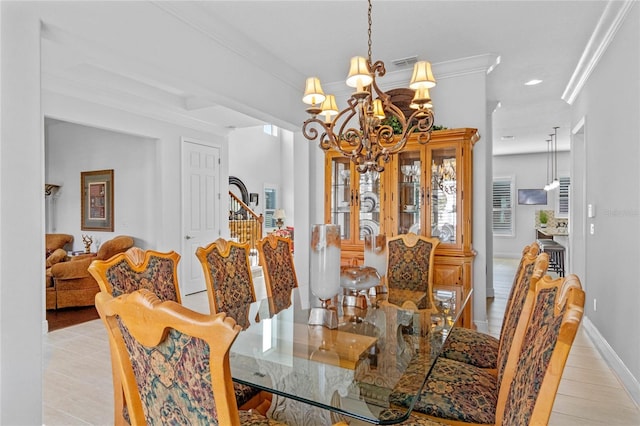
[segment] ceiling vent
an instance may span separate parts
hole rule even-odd
[[[396,66],[397,67],[403,68],[412,67],[417,61],[417,56],[412,56],[410,57],[402,58],[400,59],[392,60],[392,64]]]

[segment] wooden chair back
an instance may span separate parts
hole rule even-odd
[[[171,300],[181,303],[181,297],[179,289],[177,269],[180,256],[176,251],[160,252],[152,250],[143,250],[137,247],[132,247],[125,252],[116,255],[107,260],[96,260],[92,262],[88,269],[92,276],[96,279],[101,290],[115,297],[144,288],[153,292],[162,300]]]
[[[205,247],[199,247],[196,251],[196,255],[201,263],[205,278],[211,313],[225,312],[232,318],[244,329],[250,325],[249,316],[249,309],[251,304],[256,301],[249,259],[249,243],[237,243],[220,238]]]
[[[270,234],[257,242],[257,247],[262,264],[267,295],[271,303],[270,309],[272,314],[276,314],[291,305],[291,296],[293,289],[298,287],[298,283],[294,264],[293,255],[291,251],[291,239]]]
[[[413,233],[408,233],[388,238],[387,243],[388,255],[386,280],[389,291],[389,300],[392,301],[393,291],[425,293],[425,297],[416,303],[417,309],[434,309],[433,292],[433,268],[436,248],[441,241],[437,238],[420,236]]]
[[[526,321],[521,347],[510,355],[508,374],[505,374],[500,384],[496,414],[496,425],[501,425],[548,424],[548,422],[566,361],[583,315],[585,299],[585,294],[577,276],[571,275],[553,280],[549,275],[537,281],[531,299],[532,310]]]
[[[116,255],[106,260],[94,260],[87,269],[97,282],[102,292],[115,297],[133,292],[143,288],[151,291],[161,300],[169,300],[181,303],[181,297],[179,289],[177,269],[180,255],[174,251],[164,253],[152,250],[143,250],[137,247],[133,247],[124,252]],[[114,394],[114,424],[119,425],[130,425],[130,418],[122,387],[122,380],[119,374],[119,369],[114,361],[119,356],[113,352],[115,348],[111,345],[112,357],[112,370]]]
[[[239,425],[240,421],[234,393],[229,363],[229,349],[240,330],[235,321],[224,314],[205,315],[192,311],[173,301],[162,301],[152,292],[145,288],[132,293],[114,297],[105,292],[96,295],[96,307],[108,331],[110,341],[118,355],[115,360],[119,370],[131,420],[132,425],[157,424],[212,424]]]
[[[512,305],[515,293],[517,293],[518,283],[520,281],[523,270],[524,262],[536,258],[540,251],[538,244],[534,241],[533,243],[524,247],[520,261],[515,273],[513,283],[507,300],[500,335],[502,337],[507,321],[507,317],[509,313],[511,305]],[[526,292],[524,292],[522,297],[526,297]],[[547,271],[545,270],[543,274]]]
[[[523,257],[521,264],[521,272],[512,290],[512,298],[508,311],[505,316],[499,343],[497,359],[497,371],[498,383],[500,383],[504,374],[510,354],[514,351],[519,350],[523,334],[526,327],[528,316],[530,312],[532,300],[527,300],[532,298],[531,292],[532,292],[536,283],[543,277],[547,270],[549,262],[547,253],[541,253],[535,256],[532,251],[527,253]]]

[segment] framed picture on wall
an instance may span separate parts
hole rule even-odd
[[[114,197],[113,192],[114,176],[113,169],[109,170],[105,170],[81,172],[81,230],[86,230],[114,232]]]

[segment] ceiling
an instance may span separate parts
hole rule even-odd
[[[389,73],[398,70],[392,61],[412,57],[433,62],[435,71],[444,62],[490,54],[501,61],[487,77],[487,97],[491,105],[498,105],[493,116],[494,155],[524,152],[546,152],[548,135],[559,125],[559,148],[568,147],[570,125],[569,106],[561,97],[607,5],[605,1],[419,1],[375,0],[373,4],[372,60],[384,60]],[[295,80],[301,91],[306,76],[318,75],[325,87],[344,83],[350,56],[367,54],[367,4],[365,0],[344,1],[256,1],[152,2],[159,9],[213,37],[228,48],[265,66],[282,79]],[[93,96],[128,109],[142,108],[179,117],[184,123],[226,129],[261,125],[269,116],[233,102],[211,102],[209,94],[196,94],[197,86],[185,81],[163,80],[163,73],[150,70],[143,76],[127,72],[116,72],[88,48],[81,48],[81,42],[67,43],[54,35],[43,43],[43,86],[95,92]],[[531,79],[540,79],[543,83],[533,86],[523,85]],[[438,86],[431,91],[436,102]],[[437,102],[434,109],[437,118]]]

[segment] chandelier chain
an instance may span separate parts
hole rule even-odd
[[[368,0],[368,60],[371,65],[372,62],[372,1]]]

